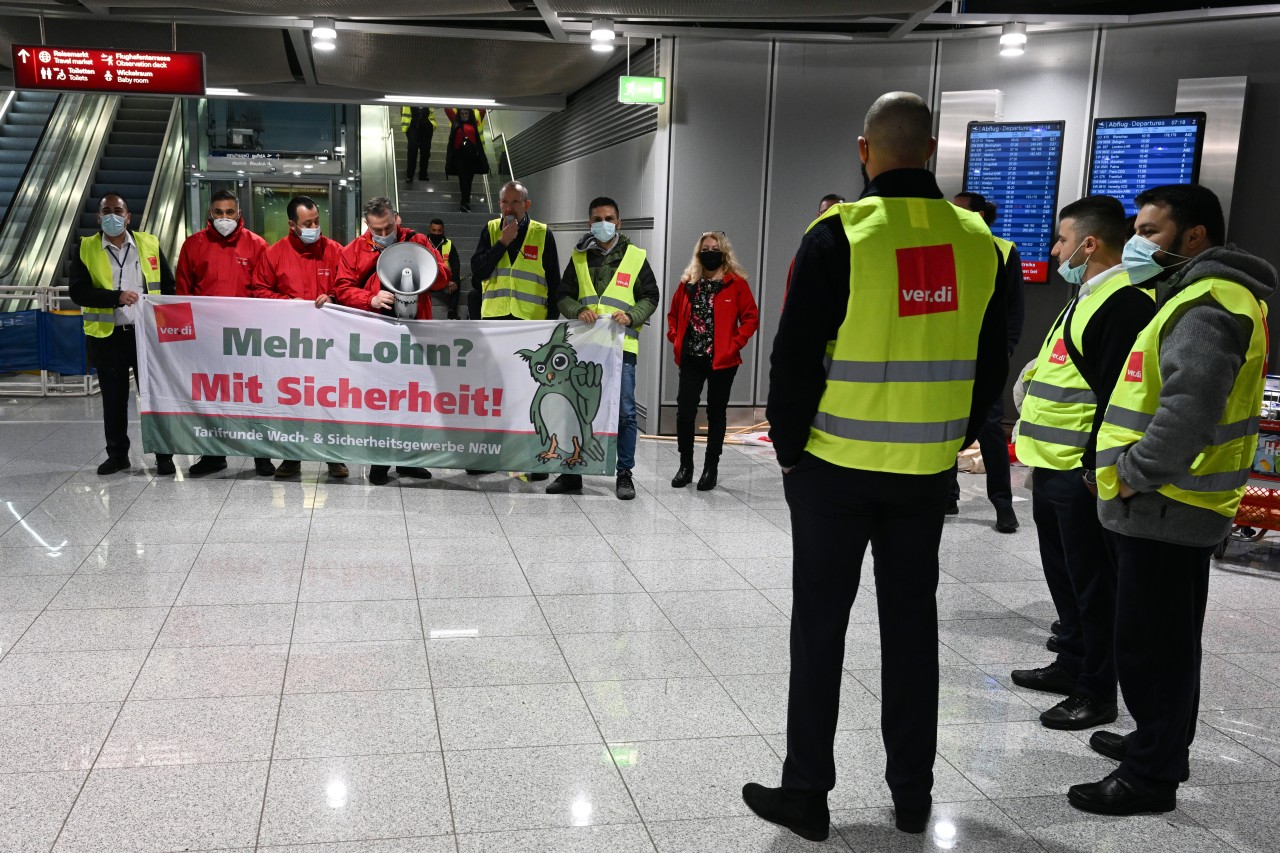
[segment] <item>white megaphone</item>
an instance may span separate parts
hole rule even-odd
[[[432,252],[420,244],[409,241],[394,244],[381,251],[376,270],[383,289],[391,292],[396,297],[392,314],[399,319],[414,319],[417,315],[418,300],[430,288],[438,276],[438,266]]]

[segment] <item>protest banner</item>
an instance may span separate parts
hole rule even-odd
[[[623,336],[622,327],[605,318],[590,326],[576,321],[408,321],[331,306],[318,309],[308,302],[239,298],[150,296],[142,300],[138,332],[142,433],[146,452],[262,457],[371,464],[557,473],[611,474],[615,471]]]

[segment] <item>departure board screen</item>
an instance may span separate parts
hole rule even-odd
[[[1149,188],[1162,185],[1195,183],[1198,179],[1206,118],[1204,113],[1188,113],[1178,115],[1147,117],[1095,119],[1090,162],[1089,193],[1110,195],[1121,201],[1129,215],[1136,213],[1135,196]]]
[[[993,234],[1015,243],[1021,257],[1024,281],[1041,283],[1048,282],[1051,249],[1053,241],[1065,122],[1057,121],[1028,123],[992,123],[972,122],[968,125],[964,186],[965,190],[979,193],[997,206],[997,220],[992,229]]]

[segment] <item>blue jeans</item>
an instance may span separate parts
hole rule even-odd
[[[635,398],[635,363],[624,361],[622,372],[618,435],[617,471],[633,469],[635,462],[634,456],[638,435]]]

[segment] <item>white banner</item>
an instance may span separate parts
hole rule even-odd
[[[406,321],[330,306],[318,310],[309,302],[237,298],[148,296],[141,303],[138,336],[143,442],[147,452],[225,455],[378,464],[558,473],[613,474],[615,463],[622,363],[623,328],[605,318],[590,326],[576,321]]]

